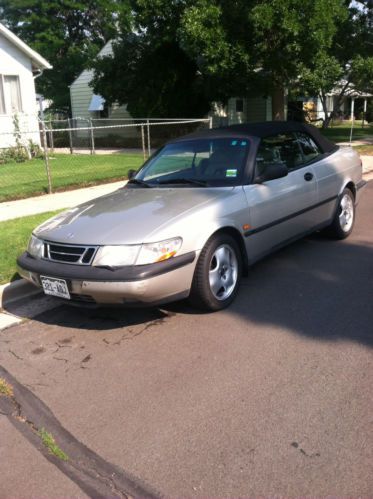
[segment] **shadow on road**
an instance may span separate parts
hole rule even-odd
[[[229,311],[233,315],[238,315],[259,323],[282,327],[309,338],[326,341],[350,340],[373,347],[373,247],[371,243],[353,243],[345,241],[332,241],[317,234],[311,237],[294,244],[261,262],[251,269],[249,277],[244,280],[241,292]]]

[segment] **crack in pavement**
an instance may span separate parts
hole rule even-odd
[[[63,362],[67,363],[70,361],[67,359],[58,357],[54,356],[53,355],[53,359],[60,361],[65,361]]]
[[[309,458],[320,457],[320,453],[318,452],[312,454],[308,454],[304,449],[299,446],[298,442],[293,441],[290,445],[296,449],[299,449],[300,453]]]
[[[25,359],[19,356],[13,351],[9,349],[8,351],[16,358],[19,360],[23,360]]]
[[[156,319],[148,323],[142,328],[138,331],[134,333],[133,329],[129,329],[127,333],[123,333],[120,339],[112,342],[108,341],[107,338],[103,338],[102,340],[105,344],[109,346],[110,345],[120,346],[123,340],[124,341],[131,340],[139,336],[145,332],[149,329],[163,324],[165,321],[167,317],[163,318]]]
[[[159,493],[140,479],[104,459],[75,438],[69,431],[64,428],[46,404],[24,385],[20,383],[4,368],[0,365],[0,375],[13,389],[13,395],[0,397],[0,414],[6,416],[14,427],[50,462],[54,464],[57,468],[80,487],[91,499],[106,499],[110,498],[121,499],[139,498],[156,499],[162,497]],[[38,432],[43,428],[51,433],[59,446],[68,457],[67,461],[62,460],[50,453],[42,443]]]

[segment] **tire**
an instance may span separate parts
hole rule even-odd
[[[242,271],[242,256],[238,245],[234,238],[227,234],[221,233],[210,237],[200,254],[195,270],[190,293],[189,300],[193,307],[206,311],[216,311],[224,308],[231,304],[237,294],[240,282]]]
[[[342,193],[339,199],[337,208],[335,216],[332,223],[328,228],[327,231],[330,236],[336,239],[344,239],[348,237],[352,232],[355,220],[355,201],[354,196],[350,189],[346,188]]]

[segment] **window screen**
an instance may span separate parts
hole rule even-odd
[[[4,93],[2,77],[0,74],[0,114],[5,114],[5,106],[4,97]]]
[[[10,111],[13,113],[22,112],[22,106],[20,90],[19,77],[11,75],[5,75],[4,78],[4,82],[5,92],[8,97],[10,104]]]

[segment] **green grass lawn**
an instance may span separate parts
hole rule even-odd
[[[361,146],[355,146],[354,148],[360,155],[373,156],[373,145],[365,145]]]
[[[72,154],[54,154],[49,157],[53,191],[66,190],[76,187],[82,187],[102,183],[109,180],[119,180],[127,178],[128,169],[138,169],[143,162],[142,154],[98,154],[94,155]],[[35,159],[21,163],[15,163],[0,165],[0,202],[12,199],[18,199],[46,193],[48,185],[44,159]]]
[[[351,123],[347,122],[341,124],[335,125],[327,129],[320,129],[320,132],[325,136],[331,140],[335,142],[349,142],[350,138]],[[373,139],[373,125],[365,125],[363,129],[361,126],[361,122],[355,122],[353,130],[352,140],[355,141],[361,140],[367,138]]]
[[[1,235],[0,240],[0,284],[6,283],[17,278],[18,274],[16,272],[16,259],[26,248],[32,231],[35,227],[60,211],[59,210],[54,212],[48,212],[36,215],[14,219],[8,221],[0,222],[0,231]]]

